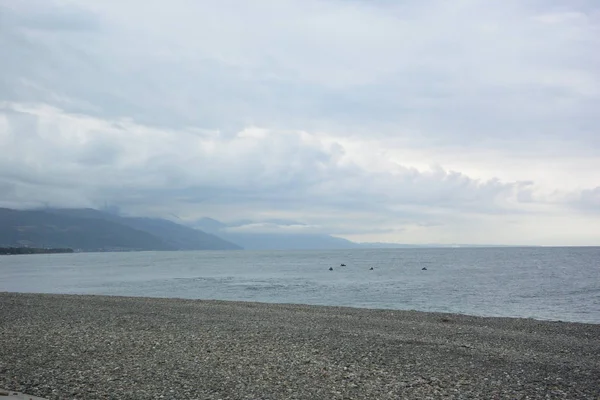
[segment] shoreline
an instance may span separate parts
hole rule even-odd
[[[144,296],[113,294],[75,293],[32,292],[8,292],[0,290],[0,296],[7,294],[13,294],[49,296],[74,296],[97,297],[114,297],[123,299],[172,300],[199,301],[203,302],[228,303],[255,304],[259,305],[263,304],[267,306],[272,305],[281,305],[305,307],[318,307],[375,311],[392,311],[420,313],[464,317],[500,319],[519,319],[544,322],[555,322],[569,324],[600,325],[600,321],[577,321],[565,319],[534,317],[528,317],[504,315],[496,315],[474,314],[446,311],[427,311],[414,309],[392,308],[394,307],[382,308],[366,306],[321,304],[311,303],[285,303],[251,300],[208,299],[201,299],[189,297],[182,297]]]
[[[484,317],[447,313],[293,304],[92,295],[68,295],[1,292],[0,300],[0,387],[51,399],[66,398],[98,399],[103,398],[138,399],[162,397],[166,399],[289,399],[504,398],[596,398],[600,392],[600,324],[539,320],[530,318]]]
[[[125,299],[171,300],[197,301],[202,302],[251,304],[262,305],[277,305],[290,306],[327,308],[338,309],[351,309],[373,311],[393,311],[413,313],[433,314],[443,316],[471,317],[485,319],[513,319],[573,324],[600,325],[600,321],[597,322],[568,320],[562,319],[535,317],[533,316],[528,317],[520,316],[496,315],[472,314],[467,313],[444,311],[429,311],[413,309],[385,308],[372,307],[368,306],[346,305],[317,304],[313,303],[278,302],[274,302],[250,300],[238,300],[182,297],[172,296],[173,297],[109,294],[77,293],[30,292],[8,291],[2,291],[0,288],[0,296],[11,294],[51,296],[110,297]]]

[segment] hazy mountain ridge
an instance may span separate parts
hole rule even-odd
[[[271,224],[276,225],[273,221],[262,222],[244,221],[229,224],[209,218],[204,218],[183,224],[160,218],[129,217],[94,209],[55,209],[17,210],[0,208],[0,247],[72,248],[78,251],[129,251],[152,250],[228,250],[243,249],[254,250],[302,250],[402,248],[469,247],[498,247],[492,245],[436,244],[358,243],[323,233],[293,233],[282,230],[278,232],[240,231],[240,227],[245,228],[251,225]],[[301,226],[293,221],[279,221],[282,227]]]
[[[15,210],[3,208],[0,211],[0,246],[55,247],[68,247],[82,251],[124,251],[147,250],[227,250],[240,249],[241,247],[213,235],[163,219],[123,217],[93,209],[55,209],[33,210]]]
[[[257,231],[240,232],[236,229],[250,225],[279,224],[283,227],[288,226],[301,226],[299,222],[287,220],[274,220],[262,221],[243,220],[230,223],[225,223],[212,218],[205,217],[189,223],[189,226],[213,233],[218,236],[238,244],[249,250],[289,250],[366,249],[408,249],[431,248],[477,248],[500,247],[512,247],[512,246],[488,244],[442,244],[438,243],[418,244],[412,244],[377,242],[355,242],[342,238],[323,233],[299,233],[273,232],[269,233]]]
[[[148,233],[158,237],[169,246],[176,250],[226,250],[241,249],[239,245],[224,240],[216,235],[173,222],[169,220],[157,218],[120,216],[116,214],[92,209],[52,209],[48,211],[64,215],[75,215],[87,218],[98,218],[108,220],[122,224],[134,229]]]
[[[290,233],[238,232],[227,230],[238,225],[234,224],[227,224],[211,218],[203,218],[194,222],[189,225],[195,228],[210,232],[229,241],[236,243],[248,250],[311,250],[334,249],[342,249],[361,248],[360,244],[341,238],[325,234],[305,233]]]
[[[121,250],[171,250],[169,246],[158,238],[145,232],[139,231],[125,225],[101,219],[93,219],[62,215],[40,210],[22,210],[0,209],[0,245],[5,246],[48,247],[67,247],[84,251]]]

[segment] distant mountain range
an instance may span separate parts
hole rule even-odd
[[[208,218],[204,218],[188,226],[163,219],[153,218],[128,217],[94,209],[58,209],[16,210],[0,208],[0,247],[72,248],[78,251],[132,251],[155,250],[232,250],[237,249],[264,250],[347,249],[362,247],[358,243],[324,234],[314,234],[229,232],[230,225]]]
[[[228,250],[241,249],[240,246],[205,232],[162,219],[124,217],[93,209],[64,209],[18,210],[0,208],[0,247],[10,247],[71,248],[77,251],[124,251],[157,250]]]
[[[230,223],[226,223],[210,218],[202,218],[187,224],[192,227],[214,234],[224,239],[235,243],[249,250],[299,250],[310,249],[314,250],[327,249],[399,249],[422,248],[453,248],[468,247],[472,248],[481,247],[507,247],[500,245],[445,244],[409,244],[368,242],[360,243],[326,234],[290,233],[284,233],[280,232],[274,233],[257,232],[253,231],[241,232],[240,228],[250,225],[262,225],[256,221],[241,221]],[[293,225],[302,225],[295,221],[277,220],[270,220],[266,224],[279,225],[283,227]]]
[[[91,209],[57,209],[17,210],[0,208],[0,247],[59,248],[70,248],[76,251],[132,251],[155,250],[235,250],[239,249],[258,250],[301,250],[399,248],[450,247],[493,247],[489,246],[431,244],[427,245],[414,245],[387,243],[357,243],[327,234],[247,231],[240,229],[258,223],[251,221],[245,221],[227,224],[211,218],[205,218],[184,224],[158,218],[146,218],[121,216],[115,213]],[[274,225],[283,227],[298,224],[291,221],[269,221]]]
[[[216,235],[224,239],[235,243],[248,250],[298,250],[343,249],[362,248],[360,244],[344,239],[325,234],[285,233],[236,232],[230,229],[235,228],[235,224],[226,224],[211,218],[203,218],[191,224],[193,227]]]

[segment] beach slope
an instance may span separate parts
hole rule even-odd
[[[540,398],[600,399],[600,325],[499,318],[484,318],[448,314],[294,305],[146,298],[0,293],[0,387],[52,399],[366,399],[485,398],[536,399]]]

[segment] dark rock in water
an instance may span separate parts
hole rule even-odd
[[[329,271],[333,271],[333,268],[331,267],[330,266]]]
[[[372,267],[370,267],[370,270],[374,270],[374,268]]]
[[[344,263],[340,264],[340,266],[346,266],[346,264],[342,264]]]
[[[425,267],[423,267],[422,270],[427,270],[427,268]]]

